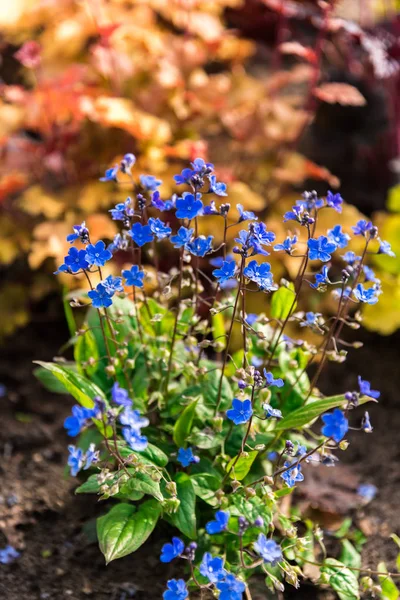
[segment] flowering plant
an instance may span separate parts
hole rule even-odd
[[[199,158],[174,179],[187,190],[164,201],[157,190],[162,182],[146,174],[132,181],[133,195],[109,212],[122,229],[108,246],[101,240],[93,240],[85,223],[75,226],[67,240],[72,244],[58,272],[83,275],[88,287],[66,305],[75,361],[40,362],[36,374],[53,391],[69,392],[78,402],[65,422],[68,435],[80,439],[68,447],[70,475],[83,477],[76,493],[91,493],[114,503],[97,522],[98,541],[107,563],[139,549],[162,518],[175,528],[177,534],[160,549],[162,563],[181,558],[188,564],[187,579],[170,579],[164,600],[184,600],[194,588],[206,590],[223,600],[251,598],[248,581],[253,572],[264,572],[268,588],[282,590],[285,581],[296,587],[305,565],[318,559],[314,541],[323,548],[321,581],[340,591],[345,584],[348,598],[358,598],[358,581],[350,565],[326,556],[321,531],[312,525],[299,537],[296,511],[286,515],[279,509],[283,498],[307,477],[305,463],[318,463],[320,469],[334,465],[350,430],[373,431],[367,411],[360,415],[359,406],[379,398],[379,393],[359,375],[357,391],[347,390],[341,395],[326,397],[315,387],[327,360],[343,362],[348,344],[342,337],[344,327],[359,328],[358,305],[377,303],[381,289],[371,270],[363,265],[367,254],[391,251],[371,222],[360,220],[351,232],[364,241],[361,257],[345,250],[350,236],[338,226],[315,238],[316,225],[321,211],[342,210],[342,196],[328,192],[326,200],[308,191],[283,218],[293,224],[293,234],[280,241],[252,212],[238,206],[238,219],[228,220],[227,185],[216,180],[213,165]],[[317,293],[331,295],[336,306],[333,316],[297,310],[305,286]],[[294,282],[276,281],[266,258],[271,251],[284,253],[299,264]],[[120,172],[128,175],[136,158],[130,153],[101,179],[118,181]],[[211,218],[223,234],[223,242],[216,248],[213,237],[200,234],[201,221]],[[264,294],[265,315],[246,312],[249,295]],[[308,328],[319,342],[314,344],[287,336],[288,326],[301,332]],[[148,275],[142,267],[144,258],[157,266],[152,297],[148,292]],[[176,252],[178,264],[167,273],[160,268],[164,252]],[[227,230],[236,227],[234,254],[227,255]],[[107,264],[113,259],[122,267],[121,276],[107,275]],[[342,268],[329,265],[333,253],[341,254]],[[75,323],[70,304],[86,314]],[[311,366],[315,366],[312,381],[307,374]],[[299,241],[305,231],[306,241]]]

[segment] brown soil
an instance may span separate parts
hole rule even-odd
[[[55,339],[44,340],[40,323],[31,325],[8,342],[0,352],[0,382],[6,386],[7,393],[0,401],[1,417],[0,452],[3,457],[0,466],[1,485],[0,494],[0,549],[7,541],[21,550],[21,557],[11,565],[0,565],[0,598],[6,600],[79,600],[88,598],[97,600],[160,599],[167,579],[173,575],[171,565],[162,565],[158,558],[161,545],[170,533],[167,528],[157,536],[153,535],[139,552],[106,566],[94,539],[95,518],[105,510],[105,505],[90,496],[73,496],[75,482],[65,475],[66,448],[69,441],[61,425],[71,409],[71,399],[46,393],[31,375],[33,358],[49,360],[57,350],[57,340],[66,339],[67,335],[56,321],[51,328],[56,332]],[[375,430],[373,435],[353,433],[349,450],[342,455],[352,470],[345,475],[351,479],[351,473],[361,481],[375,484],[380,489],[377,497],[365,508],[356,512],[356,521],[369,537],[362,562],[373,567],[382,559],[393,565],[397,550],[388,535],[393,532],[400,534],[400,513],[398,509],[400,490],[399,448],[397,443],[400,420],[397,392],[400,387],[399,352],[400,335],[385,339],[369,334],[364,334],[366,346],[353,354],[345,367],[331,366],[323,382],[323,389],[332,393],[354,388],[358,371],[383,392],[381,402],[369,410]],[[306,585],[295,593],[297,599],[315,597],[315,591]],[[265,592],[259,591],[256,583],[253,596],[254,600],[266,598]]]

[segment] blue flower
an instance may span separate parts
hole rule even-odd
[[[68,255],[64,258],[64,262],[55,273],[65,272],[76,273],[89,267],[86,257],[86,250],[79,250],[74,247],[71,247],[68,252]]]
[[[361,484],[357,489],[357,494],[361,497],[367,502],[369,502],[374,499],[378,490],[376,486],[372,484]]]
[[[347,234],[342,232],[342,228],[341,225],[335,225],[332,230],[328,230],[328,240],[333,243],[339,248],[345,248],[348,244],[349,239],[350,241],[350,236]]]
[[[147,191],[154,191],[162,184],[162,180],[157,180],[155,176],[149,175],[141,175],[140,178],[140,182],[143,188]]]
[[[177,457],[177,461],[181,463],[183,467],[187,467],[192,463],[198,463],[200,459],[199,458],[199,457],[194,455],[192,449],[190,447],[186,449],[182,448],[179,448]]]
[[[376,288],[372,287],[366,290],[360,282],[353,291],[354,296],[358,301],[372,305],[376,304],[379,300],[376,294],[377,292]]]
[[[299,222],[299,223],[303,224],[303,218],[305,210],[306,209],[302,206],[293,206],[291,211],[287,211],[284,215],[283,221],[286,222],[292,220]]]
[[[93,464],[97,463],[99,459],[99,451],[95,451],[95,444],[93,443],[91,444],[90,444],[88,449],[84,457],[84,461],[85,463],[83,469],[85,470],[89,469],[92,465]]]
[[[100,180],[102,182],[108,182],[113,181],[111,182],[116,182],[118,181],[117,176],[119,169],[119,165],[115,165],[115,166],[106,170],[105,173],[104,177],[101,177]]]
[[[272,373],[273,372],[267,372],[265,368],[264,368],[263,372],[266,380],[266,384],[269,388],[269,386],[283,387],[284,383],[283,379],[279,378],[275,379]]]
[[[362,258],[359,256],[355,256],[357,255],[353,252],[351,251],[347,251],[342,257],[345,262],[352,266],[356,262],[360,260]]]
[[[113,241],[109,244],[107,249],[111,252],[113,253],[119,250],[126,250],[128,246],[128,241],[124,232],[123,236],[119,233],[115,235]]]
[[[190,183],[192,177],[195,172],[192,169],[186,168],[184,169],[183,169],[180,175],[175,175],[173,178],[175,182],[177,185],[188,184]]]
[[[252,238],[255,238],[258,243],[262,245],[271,245],[275,240],[276,235],[272,232],[268,231],[265,224],[260,222],[260,223],[249,224],[249,228],[251,228]]]
[[[266,417],[276,418],[278,419],[282,418],[282,413],[279,409],[275,409],[267,403],[263,403],[263,408],[266,413]]]
[[[263,559],[265,563],[271,564],[271,566],[274,566],[283,559],[281,548],[278,543],[271,539],[266,538],[265,534],[260,533],[257,540],[254,545],[255,550]]]
[[[91,265],[100,266],[104,266],[105,263],[112,258],[112,253],[106,249],[104,241],[99,240],[95,245],[91,244],[86,247],[86,254],[85,258],[87,262]]]
[[[150,227],[150,225],[143,225],[138,222],[133,225],[131,229],[128,233],[139,247],[141,247],[147,243],[153,241],[154,237]]]
[[[227,187],[225,183],[221,182],[217,182],[216,177],[215,175],[211,175],[209,178],[210,186],[209,191],[219,196],[227,196],[226,189]]]
[[[245,583],[234,577],[234,575],[229,573],[224,580],[218,581],[216,584],[217,589],[220,590],[219,600],[242,600],[242,595],[246,588]]]
[[[121,424],[129,427],[140,433],[141,428],[149,426],[149,422],[148,418],[141,416],[139,410],[134,410],[128,405],[124,410],[119,416],[119,420]]]
[[[232,402],[232,408],[226,411],[227,417],[237,425],[245,423],[250,419],[253,413],[251,401],[248,399],[242,401],[238,399],[234,398]]]
[[[107,292],[111,295],[118,291],[123,291],[122,281],[122,277],[115,277],[111,275],[109,275],[101,282],[104,287],[106,288]]]
[[[165,563],[169,563],[174,559],[182,555],[185,548],[184,542],[180,539],[176,537],[172,537],[172,543],[167,543],[163,545],[160,558],[161,562]]]
[[[374,272],[371,268],[366,265],[363,265],[363,269],[365,278],[365,281],[371,282],[375,283],[380,284],[380,281],[376,276]]]
[[[288,236],[284,241],[284,242],[280,244],[276,244],[274,247],[274,251],[283,251],[290,255],[291,255],[294,249],[294,246],[297,242],[297,236],[293,236],[293,237]]]
[[[126,153],[121,161],[120,166],[120,168],[121,172],[126,173],[130,173],[131,169],[136,162],[136,158],[134,154],[132,153],[127,153],[127,155]]]
[[[210,553],[206,552],[203,557],[202,561],[199,567],[199,572],[211,582],[216,583],[225,577],[227,573],[223,566],[224,562],[223,558],[219,557],[213,557]]]
[[[118,203],[114,208],[109,211],[113,220],[119,220],[124,221],[128,218],[134,216],[134,211],[131,205],[132,200],[129,196],[126,201],[122,203]]]
[[[321,433],[327,437],[332,438],[335,442],[339,443],[343,439],[346,434],[348,430],[348,420],[340,409],[336,408],[332,413],[327,413],[322,416],[322,421],[326,424],[321,428]]]
[[[244,210],[242,205],[237,203],[236,207],[239,213],[239,223],[248,220],[258,220],[258,217],[252,211],[248,211]]]
[[[147,436],[141,435],[141,431],[128,427],[122,427],[122,434],[129,447],[136,451],[141,451],[145,450],[148,444]]]
[[[315,313],[310,311],[305,314],[305,318],[300,324],[301,327],[319,327],[319,318],[323,315],[320,313]]]
[[[188,192],[184,192],[182,198],[178,198],[176,201],[176,217],[180,219],[188,218],[190,220],[196,217],[202,213],[203,208],[203,204],[200,199],[201,195],[196,193],[196,197],[192,194]]]
[[[380,240],[380,245],[378,250],[378,254],[383,254],[387,255],[391,257],[395,257],[397,255],[391,250],[391,246],[389,242],[382,240]]]
[[[70,472],[71,476],[75,477],[82,468],[84,463],[84,456],[83,452],[81,448],[76,448],[73,444],[68,446],[69,455],[68,459],[68,463],[67,463],[70,468]]]
[[[170,200],[164,201],[161,199],[159,191],[158,190],[154,192],[153,193],[151,201],[151,205],[155,207],[157,209],[162,212],[172,210],[175,206],[175,193]]]
[[[132,401],[129,397],[128,391],[120,386],[116,381],[111,390],[112,401],[117,404],[121,406],[130,407],[132,406]]]
[[[181,248],[186,246],[192,239],[194,229],[189,229],[182,226],[178,229],[177,235],[171,236],[170,240],[175,248]]]
[[[318,197],[317,193],[314,189],[314,191],[305,191],[302,195],[304,199],[296,201],[296,205],[302,207],[307,211],[310,212],[314,209],[321,208],[324,204],[323,199]]]
[[[12,546],[11,545],[7,545],[6,547],[0,550],[0,564],[9,564],[19,557],[20,553]]]
[[[220,510],[215,513],[215,520],[207,523],[205,527],[206,531],[209,535],[214,535],[226,530],[230,516],[229,512]]]
[[[246,316],[245,320],[248,325],[252,326],[258,319],[258,317],[259,315],[254,313],[250,313]]]
[[[219,283],[224,283],[233,278],[235,274],[236,268],[236,263],[233,261],[224,260],[220,268],[213,270],[213,274],[219,281]]]
[[[332,208],[338,212],[338,213],[342,213],[342,209],[343,199],[339,193],[334,194],[330,191],[327,192],[326,202],[327,206]]]
[[[163,594],[163,600],[185,600],[189,595],[185,582],[181,579],[177,580],[173,579],[167,582],[167,590]]]
[[[104,283],[99,283],[94,290],[90,290],[88,293],[89,298],[92,300],[92,304],[94,308],[109,307],[112,303],[112,295],[113,295],[107,287],[102,284]]]
[[[288,469],[282,473],[281,477],[285,482],[288,487],[292,487],[297,483],[295,482],[300,482],[304,480],[304,476],[301,471],[301,465],[297,463],[293,463],[293,465],[290,469],[291,464],[288,460],[284,463],[284,467]]]
[[[66,240],[71,243],[78,239],[84,244],[88,243],[89,237],[89,231],[86,226],[85,222],[82,222],[82,224],[73,226],[73,229],[74,233],[72,234],[67,235],[67,236]]]
[[[202,235],[192,240],[186,244],[186,249],[192,254],[196,256],[203,257],[208,253],[212,251],[212,244],[213,236],[211,235],[206,238],[206,237]]]
[[[317,289],[321,287],[331,283],[328,276],[329,268],[331,268],[327,265],[324,265],[320,273],[316,273],[315,276],[315,283],[310,283],[311,287]]]
[[[373,227],[373,226],[372,222],[369,222],[365,220],[359,220],[356,225],[356,226],[351,227],[355,235],[361,235],[365,237],[368,232],[370,232]]]
[[[321,236],[316,239],[312,238],[308,240],[309,256],[309,260],[320,260],[323,262],[328,262],[331,258],[331,253],[336,250],[336,244],[328,240],[327,236]]]
[[[98,409],[89,409],[76,405],[72,407],[72,416],[67,417],[64,422],[64,426],[69,436],[74,437],[78,435],[81,431],[83,427],[87,424],[88,420],[96,415]]]
[[[374,399],[378,399],[380,396],[380,392],[376,390],[372,390],[370,384],[367,380],[363,380],[360,375],[359,377],[358,375],[358,383],[360,391],[360,396],[364,395],[370,397]]]
[[[126,285],[131,286],[142,288],[144,284],[143,281],[145,273],[141,270],[139,268],[137,265],[133,265],[130,270],[123,270],[122,273],[126,283]]]
[[[195,173],[206,174],[210,174],[214,169],[214,165],[211,163],[207,163],[201,158],[196,158],[191,164]]]
[[[362,419],[361,426],[362,430],[366,433],[372,433],[373,429],[370,419],[368,411],[365,411],[364,415]]]
[[[273,276],[270,270],[271,268],[269,263],[264,263],[258,264],[256,260],[252,260],[245,268],[243,272],[246,277],[257,284],[261,290],[272,291],[276,289],[276,287],[273,282]]]
[[[158,218],[150,218],[148,222],[150,226],[150,228],[153,234],[160,240],[170,236],[171,232],[172,232],[171,228],[164,223]]]
[[[209,206],[204,206],[203,209],[203,215],[219,215],[220,213],[217,207],[216,206],[215,201],[211,201]]]

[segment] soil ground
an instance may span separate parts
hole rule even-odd
[[[161,545],[170,534],[167,528],[158,537],[154,536],[137,553],[106,566],[93,537],[96,516],[104,512],[104,506],[91,496],[75,496],[73,490],[77,482],[64,475],[68,440],[62,425],[71,408],[71,398],[46,393],[32,375],[32,359],[51,360],[58,350],[58,343],[67,338],[67,333],[58,320],[45,324],[45,331],[52,332],[50,338],[43,336],[43,325],[40,318],[11,339],[0,351],[0,381],[7,389],[0,401],[1,420],[0,437],[0,530],[0,549],[8,541],[21,551],[21,557],[10,566],[0,565],[0,600],[94,600],[160,599],[167,579],[174,575],[171,565],[162,565],[158,558]],[[344,470],[324,469],[331,474],[326,481],[313,481],[322,499],[322,505],[313,498],[313,487],[306,488],[304,502],[313,510],[322,513],[322,520],[347,506],[346,510],[368,537],[363,556],[363,564],[373,567],[383,560],[393,567],[397,549],[389,537],[392,532],[400,533],[400,479],[398,433],[400,429],[400,415],[398,393],[400,386],[399,351],[400,333],[386,339],[364,332],[364,349],[353,351],[346,365],[330,365],[321,386],[323,391],[330,394],[354,388],[358,372],[368,379],[382,392],[381,401],[369,410],[375,433],[370,435],[353,432],[349,449],[343,454]],[[375,484],[379,490],[375,499],[364,508],[353,508],[354,486],[359,482]],[[297,600],[315,598],[320,592],[305,584],[295,594]],[[252,599],[259,600],[267,597],[265,589],[256,582]],[[341,505],[336,511],[335,503]]]

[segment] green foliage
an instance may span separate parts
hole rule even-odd
[[[137,510],[134,505],[122,503],[116,505],[105,515],[97,520],[97,533],[100,547],[105,557],[107,564],[113,560],[123,557],[137,550],[147,539],[154,529],[158,520],[160,513],[160,505],[154,500],[149,500],[141,504]]]

